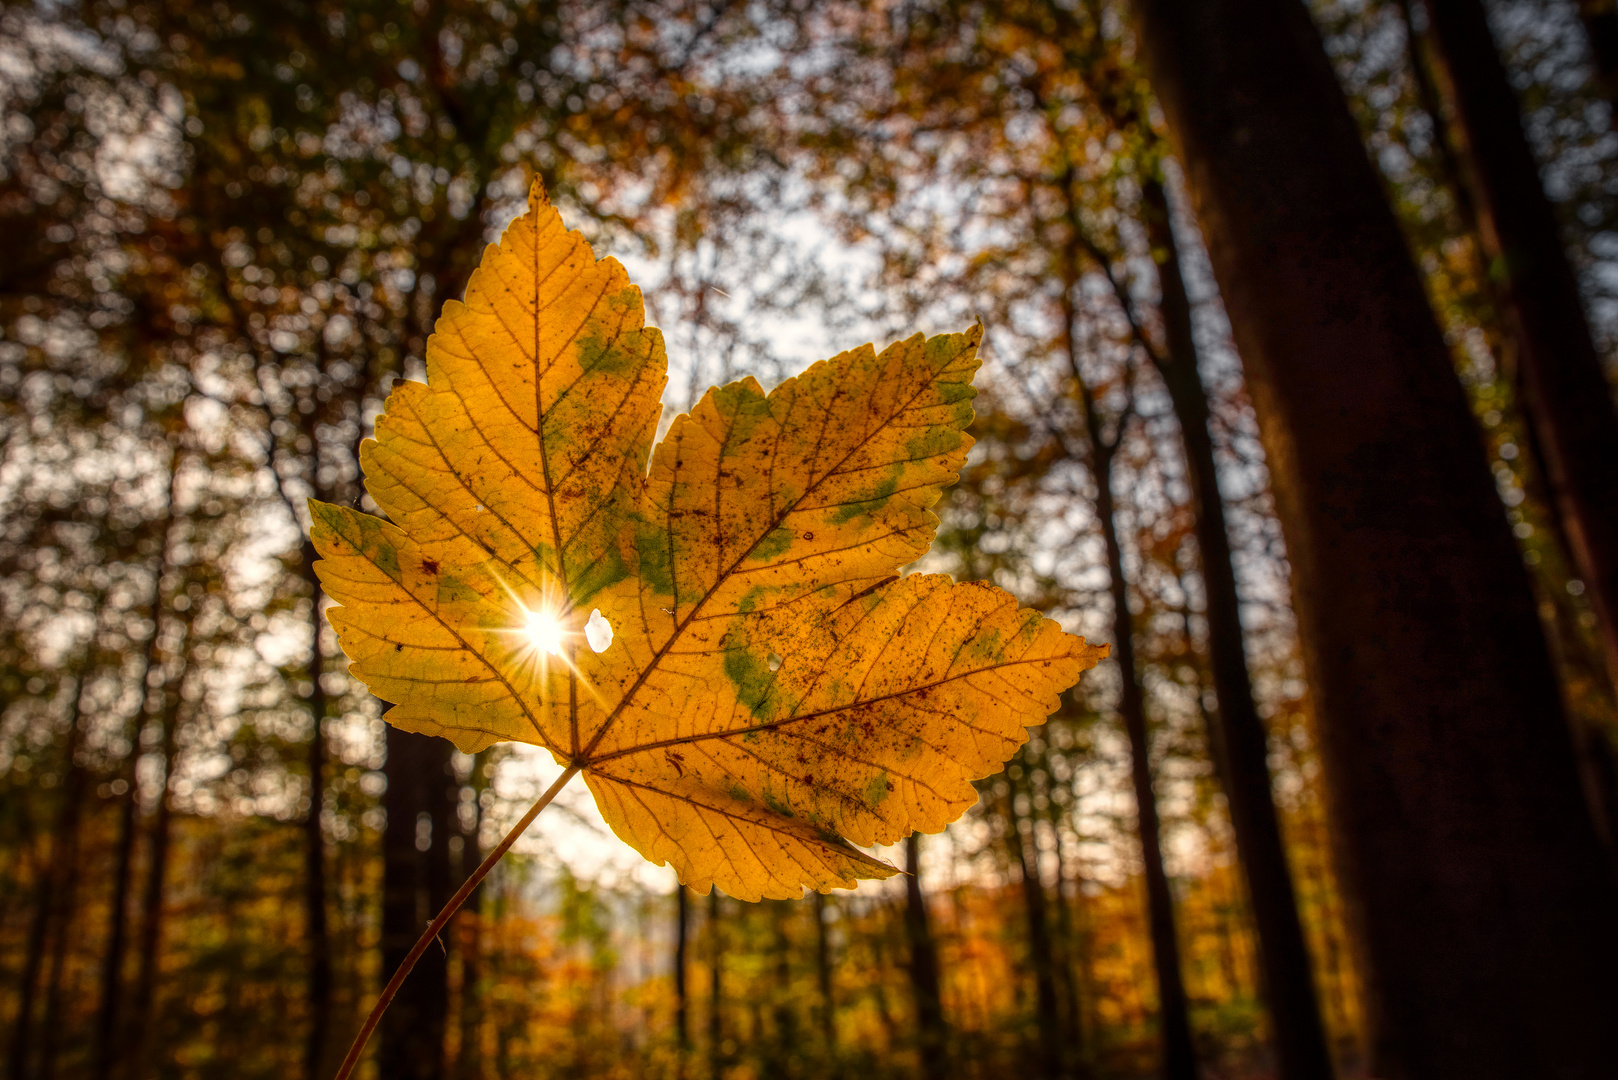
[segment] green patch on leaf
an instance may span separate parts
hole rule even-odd
[[[873,515],[885,505],[898,489],[898,468],[892,474],[867,492],[859,501],[849,502],[837,508],[829,517],[830,522],[835,525],[843,524],[857,517]]]
[[[748,709],[756,719],[766,720],[768,711],[767,704],[774,685],[774,677],[766,662],[745,649],[737,648],[726,652],[724,663],[724,671],[735,687],[738,701]]]
[[[606,551],[593,556],[593,561],[576,566],[569,565],[569,582],[574,605],[583,605],[598,593],[628,576],[629,571],[617,546],[609,546]]]
[[[672,596],[674,592],[673,565],[666,532],[656,525],[644,524],[637,529],[637,548],[639,559],[639,577],[656,595]]]
[[[775,558],[790,548],[795,536],[793,530],[785,527],[777,527],[758,542],[748,557],[751,561],[763,561]]]
[[[928,429],[906,441],[906,452],[913,459],[918,460],[943,454],[958,448],[962,441],[962,432],[954,427],[939,426]]]
[[[764,803],[770,810],[784,817],[791,818],[795,816],[792,807],[781,800],[770,790],[765,790],[763,797]]]
[[[1005,656],[1005,643],[1001,633],[998,629],[987,631],[973,640],[963,652],[963,658],[971,661],[994,662],[1002,661]]]
[[[477,591],[455,576],[444,575],[439,579],[437,591],[437,602],[441,605],[459,603],[479,603],[483,598]]]

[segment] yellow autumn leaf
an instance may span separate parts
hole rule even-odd
[[[938,831],[976,801],[971,781],[995,771],[1057,705],[1057,695],[1106,654],[988,585],[896,572],[928,549],[938,521],[930,509],[966,459],[979,330],[845,351],[765,393],[752,378],[712,390],[652,448],[667,364],[660,331],[645,327],[642,298],[615,259],[598,260],[535,186],[528,209],[486,253],[461,302],[448,303],[427,348],[427,382],[399,385],[361,453],[369,493],[390,520],[332,505],[311,503],[331,619],[356,676],[392,705],[388,722],[476,751],[502,739],[537,744],[582,773],[610,827],[649,860],[672,864],[685,884],[748,899],[797,896],[895,872],[853,845],[891,844],[915,830]]]

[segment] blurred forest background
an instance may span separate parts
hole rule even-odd
[[[884,854],[915,873],[853,892],[752,905],[679,891],[670,876],[626,862],[583,798],[557,807],[479,891],[414,974],[374,1043],[369,1075],[394,1080],[578,1077],[1326,1077],[1446,1075],[1407,1024],[1375,894],[1359,817],[1332,812],[1321,770],[1329,697],[1310,677],[1282,511],[1314,496],[1274,490],[1252,369],[1245,372],[1203,237],[1228,218],[1199,220],[1169,139],[1177,108],[1157,104],[1130,6],[1113,0],[41,0],[0,6],[0,1047],[10,1080],[330,1076],[383,979],[432,915],[556,769],[521,747],[460,756],[446,742],[388,730],[324,626],[304,498],[365,506],[356,450],[394,381],[420,377],[432,322],[540,176],[569,223],[628,264],[670,346],[668,418],[713,384],[752,374],[768,384],[839,348],[986,323],[975,448],[927,565],[997,583],[1113,651],[950,830]],[[1613,560],[1533,365],[1564,346],[1610,377],[1618,336],[1618,14],[1602,0],[1320,0],[1310,13],[1364,150],[1406,241],[1474,422],[1466,439],[1514,552],[1506,576],[1536,613],[1558,687],[1546,714],[1579,766],[1569,785],[1605,868],[1615,830]],[[1514,261],[1506,204],[1544,208],[1538,263]],[[1532,192],[1492,184],[1490,131],[1516,141]],[[1342,770],[1336,806],[1401,803]],[[1490,115],[1467,110],[1474,72],[1512,90]],[[1573,321],[1536,302],[1524,265],[1572,301]],[[1470,923],[1479,954],[1516,949],[1510,932]],[[1504,1058],[1496,1075],[1595,1076]],[[1570,926],[1598,960],[1613,948],[1608,927]],[[1491,732],[1450,728],[1451,743],[1489,752]],[[1437,663],[1413,674],[1439,687],[1468,678]],[[1612,412],[1609,385],[1583,401]]]

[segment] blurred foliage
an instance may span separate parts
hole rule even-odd
[[[0,1045],[15,1076],[277,1077],[303,1071],[309,962],[304,893],[310,735],[323,723],[326,769],[318,805],[332,971],[331,1043],[345,1042],[378,987],[383,763],[380,709],[342,674],[303,570],[304,497],[363,506],[354,451],[392,380],[418,376],[431,323],[537,174],[595,242],[659,272],[648,303],[675,356],[668,404],[682,407],[709,380],[759,374],[908,326],[950,327],[979,314],[989,329],[975,449],[926,565],[998,583],[1095,640],[1107,640],[1107,585],[1074,378],[1090,384],[1108,425],[1124,424],[1115,483],[1195,1033],[1210,1076],[1265,1075],[1266,1034],[1234,845],[1202,737],[1207,678],[1200,592],[1174,419],[1132,333],[1155,333],[1155,281],[1139,216],[1142,177],[1174,178],[1118,5],[1095,0],[1038,4],[495,0],[309,3],[81,1],[0,8]],[[870,887],[825,905],[693,900],[688,953],[692,1046],[682,1053],[673,1034],[673,901],[533,854],[506,864],[446,937],[451,993],[444,1076],[915,1076],[918,1045],[900,886]],[[1115,671],[1102,668],[922,864],[958,1076],[1038,1075],[1030,934],[1007,830],[1015,827],[1049,900],[1062,1029],[1076,1073],[1144,1077],[1155,1067],[1155,1001]],[[1315,11],[1451,341],[1578,714],[1610,732],[1617,721],[1581,599],[1536,481],[1493,298],[1397,3],[1323,0]],[[1327,1025],[1352,1076],[1363,1022],[1335,885],[1281,547],[1252,415],[1192,221],[1179,220],[1212,406],[1257,693]],[[1491,9],[1609,361],[1618,328],[1612,244],[1618,143],[1567,0],[1503,0]],[[487,848],[526,792],[506,781],[520,761],[460,761],[466,835]],[[821,1038],[820,956],[830,965],[834,1046]],[[119,924],[125,939],[109,983],[104,962]],[[109,987],[118,1022],[102,1035]]]

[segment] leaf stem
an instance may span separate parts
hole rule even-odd
[[[349,1080],[358,1063],[366,1044],[378,1025],[382,1016],[415,965],[473,891],[542,811],[580,770],[580,765],[569,765],[556,780],[535,802],[466,880],[427,927],[388,982],[349,1049],[334,1080]]]

